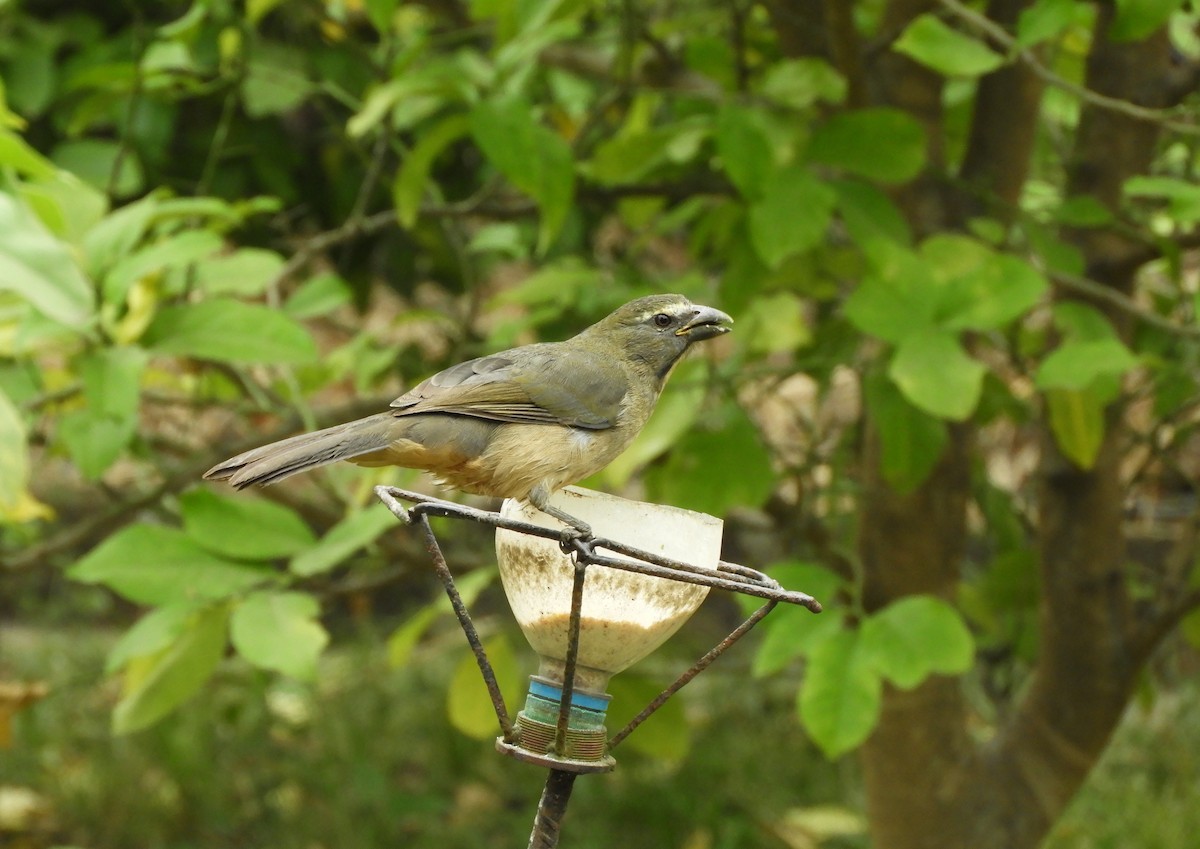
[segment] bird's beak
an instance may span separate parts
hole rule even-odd
[[[721,335],[730,331],[733,320],[729,315],[717,309],[705,306],[696,305],[691,319],[682,327],[676,331],[676,335],[686,336],[689,342],[701,341]]]

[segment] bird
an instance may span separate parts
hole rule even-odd
[[[365,467],[394,465],[430,472],[440,484],[469,493],[524,501],[584,536],[591,536],[590,525],[550,504],[552,494],[601,470],[627,448],[649,419],[671,373],[693,344],[729,333],[734,319],[718,309],[696,304],[679,294],[658,294],[632,300],[568,340],[530,344],[465,361],[432,375],[390,403],[388,411],[261,446],[219,463],[204,474],[204,479],[226,481],[236,488],[272,484],[289,476],[343,460]]]

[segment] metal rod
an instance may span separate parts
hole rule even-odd
[[[637,549],[612,540],[600,538],[583,540],[560,530],[506,518],[496,513],[484,511],[392,487],[378,486],[375,492],[396,516],[407,522],[417,515],[438,515],[460,518],[560,542],[572,548],[588,563],[704,586],[732,591],[802,606],[814,612],[820,612],[821,604],[809,594],[786,590],[768,576],[744,566],[722,562],[718,571],[726,572],[730,577],[720,576],[696,566]],[[595,553],[596,548],[604,548],[643,562],[636,562],[607,557]],[[397,502],[397,497],[416,502],[417,506],[407,510]]]
[[[609,752],[617,746],[676,693],[703,671],[723,653],[744,636],[779,603],[772,599],[757,610],[739,626],[709,651],[650,702],[646,707],[610,739],[608,744]]]
[[[493,668],[484,650],[482,642],[453,579],[447,563],[427,518],[423,515],[414,513],[409,520],[420,528],[425,538],[427,551],[432,559],[435,570],[443,585],[455,614],[471,648],[484,681],[503,734],[504,742],[514,742],[516,738],[515,729],[511,721]]]
[[[555,733],[554,752],[559,757],[567,757],[566,743],[573,692],[576,674],[582,616],[582,603],[587,563],[577,559],[574,565],[571,608],[569,617],[567,651],[565,656],[561,698]]]
[[[598,565],[686,583],[738,592],[767,599],[766,603],[663,690],[645,708],[609,740],[610,752],[659,708],[762,620],[780,601],[801,606],[820,613],[821,604],[807,594],[784,589],[777,581],[758,571],[721,560],[715,572],[606,539],[582,538],[570,531],[552,529],[390,486],[377,486],[375,493],[394,515],[405,523],[419,526],[425,538],[426,547],[483,676],[506,743],[513,744],[518,740],[492,667],[427,518],[430,514],[469,520],[490,526],[557,541],[564,552],[573,555],[574,576],[561,700],[555,732],[554,756],[566,757],[567,735],[577,666],[582,618],[582,604],[587,565]],[[556,849],[576,773],[551,767],[541,797],[529,843],[530,849]],[[599,547],[633,560],[609,557],[595,553]],[[400,499],[416,504],[410,508],[402,506]]]
[[[573,786],[577,774],[551,768],[537,810],[533,828],[528,845],[529,849],[555,849],[558,844],[562,823]]]
[[[592,564],[671,580],[733,591],[774,601],[781,601],[805,607],[813,612],[820,612],[821,606],[817,600],[804,593],[784,589],[775,582],[773,586],[716,576],[710,572],[683,571],[670,566],[663,566],[650,561],[643,563],[608,557],[590,552],[580,555]],[[597,540],[593,542],[581,540],[573,542],[576,546],[589,547],[607,547],[608,540]],[[637,550],[624,547],[629,551]]]

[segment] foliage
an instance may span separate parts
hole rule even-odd
[[[123,733],[150,727],[221,674],[226,650],[269,672],[312,681],[329,641],[328,603],[361,583],[401,581],[414,559],[369,490],[389,472],[332,470],[265,496],[235,496],[195,485],[201,471],[237,449],[352,414],[349,396],[385,403],[406,382],[472,353],[569,334],[634,294],[671,290],[716,302],[739,319],[735,334],[677,372],[656,416],[627,454],[589,483],[724,516],[760,507],[816,531],[790,546],[772,573],[829,603],[821,617],[779,610],[765,624],[753,671],[765,679],[804,661],[794,705],[807,733],[830,758],[859,747],[877,727],[885,695],[976,669],[982,680],[1021,679],[1038,659],[1038,489],[1019,456],[1031,442],[1062,455],[1064,475],[1104,473],[1105,446],[1117,444],[1130,501],[1152,499],[1177,477],[1195,486],[1189,463],[1200,391],[1195,288],[1187,260],[1200,216],[1192,107],[1147,107],[1082,89],[1099,44],[1147,44],[1169,29],[1180,57],[1195,63],[1194,14],[1175,1],[1097,7],[1074,0],[1033,0],[1003,23],[950,0],[898,21],[889,2],[825,5],[880,61],[938,81],[936,118],[894,92],[868,94],[860,65],[832,47],[798,48],[781,3],[608,4],[559,0],[417,4],[198,0],[133,10],[69,4],[61,15],[11,3],[0,10],[0,535],[7,574],[61,567],[76,582],[102,585],[146,612],[112,649],[107,668],[122,681],[112,724]],[[880,598],[853,548],[864,503],[878,494],[915,504],[959,445],[969,444],[969,540],[956,586],[926,582]],[[971,130],[987,79],[1022,67],[1051,82],[1035,111],[1037,132],[1011,198],[970,178]],[[1146,172],[1119,178],[1114,197],[1079,189],[1068,150],[1083,137],[1081,111],[1115,112],[1162,131]],[[1193,551],[1181,564],[1119,576],[1144,597],[1199,603],[1188,581]],[[392,662],[404,666],[442,614],[407,602],[410,617],[388,640]],[[1111,237],[1138,249],[1119,269],[1148,267],[1137,292],[1098,278],[1115,271],[1084,247]],[[484,727],[465,672],[452,677],[446,712],[457,729],[479,735]],[[1004,714],[1020,687],[985,688],[983,715]],[[502,634],[491,644],[514,672],[513,648]],[[1166,608],[1162,635],[1189,611]],[[665,753],[678,757],[689,741],[667,740]]]
[[[468,741],[451,731],[441,700],[427,696],[444,691],[460,650],[457,633],[440,631],[421,647],[421,660],[398,672],[389,667],[379,635],[372,626],[321,656],[321,673],[313,683],[261,674],[244,662],[228,662],[197,698],[152,728],[118,739],[108,734],[108,694],[87,684],[112,643],[112,636],[89,628],[83,633],[63,628],[9,631],[0,645],[0,666],[17,675],[47,678],[51,695],[16,719],[14,746],[0,760],[0,798],[24,786],[35,792],[32,821],[12,839],[94,847],[221,845],[233,842],[282,847],[321,845],[509,846],[527,839],[531,801],[539,793],[540,774],[492,753],[491,742]],[[741,686],[748,655],[726,657],[681,694],[687,724],[703,742],[665,772],[660,759],[623,751],[615,780],[579,781],[571,811],[570,841],[577,846],[664,846],[685,835],[745,847],[773,847],[820,836],[814,825],[861,796],[858,777],[844,764],[829,764],[796,736],[788,690],[795,677],[766,679],[753,689]],[[1188,849],[1199,823],[1193,796],[1200,740],[1196,686],[1185,679],[1177,693],[1130,711],[1092,781],[1068,811],[1047,845],[1056,849],[1083,849],[1148,844],[1165,849]],[[853,849],[867,845],[862,837],[830,837],[818,844],[829,849]]]

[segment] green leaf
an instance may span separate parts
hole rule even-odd
[[[1105,429],[1104,412],[1105,403],[1095,389],[1066,389],[1052,388],[1045,391],[1051,430],[1059,447],[1065,456],[1082,469],[1090,469],[1094,464],[1103,441]]]
[[[264,560],[292,556],[314,545],[316,537],[306,523],[291,509],[260,498],[235,498],[220,496],[207,489],[195,488],[179,497],[185,533],[201,546],[220,555],[238,559]]]
[[[815,177],[805,166],[792,166],[779,171],[771,178],[760,199],[751,205],[749,215],[750,237],[757,253],[770,268],[778,268],[788,256],[812,249],[824,239],[837,197],[829,186]]]
[[[108,191],[111,185],[111,194],[122,198],[142,192],[144,184],[144,174],[136,149],[117,141],[87,138],[63,142],[52,149],[51,158],[56,165],[72,173],[84,182],[102,191]],[[115,168],[118,174],[114,182],[112,176]]]
[[[1108,37],[1115,41],[1136,41],[1144,38],[1166,24],[1171,15],[1183,5],[1182,0],[1116,0],[1117,13],[1107,33]]]
[[[377,31],[384,35],[388,35],[392,29],[392,21],[401,0],[365,0],[364,5],[369,19]]]
[[[823,603],[827,610],[836,597],[846,586],[847,582],[845,578],[830,569],[815,563],[800,561],[785,561],[771,564],[766,570],[770,577],[789,590],[795,590],[807,593]],[[761,599],[751,598],[747,602],[756,609],[761,603]]]
[[[887,183],[903,183],[915,177],[925,164],[925,131],[917,120],[902,110],[886,107],[861,109],[837,113],[814,131],[806,152],[810,161],[843,169],[869,179]]]
[[[148,357],[144,350],[131,346],[99,349],[91,352],[80,361],[79,370],[89,411],[97,415],[123,420],[136,419],[140,401],[140,382]]]
[[[881,679],[864,657],[858,630],[842,630],[830,636],[812,648],[798,699],[799,714],[810,736],[828,758],[834,758],[863,743],[877,724],[881,703]]]
[[[136,432],[140,399],[140,381],[147,359],[146,351],[135,347],[115,347],[91,351],[81,359],[78,366],[84,389],[86,408],[65,414],[59,421],[59,437],[66,446],[74,462],[88,479],[98,479],[120,455]]]
[[[902,245],[911,244],[912,236],[907,221],[892,201],[884,192],[872,185],[854,180],[837,180],[830,183],[837,194],[837,210],[851,238],[857,245],[879,239],[887,239]]]
[[[15,110],[27,119],[42,117],[47,108],[55,98],[62,74],[66,69],[57,56],[62,44],[62,31],[54,22],[44,20],[35,26],[33,20],[21,28],[21,37],[12,39],[7,51],[4,88],[0,88],[0,123],[12,126],[23,126],[22,122],[4,104],[5,95]]]
[[[1064,199],[1053,212],[1053,220],[1059,223],[1074,227],[1100,227],[1112,224],[1114,219],[1113,213],[1106,205],[1093,195],[1083,194]]]
[[[142,240],[160,208],[163,199],[157,194],[150,195],[114,210],[92,226],[84,236],[83,245],[87,271],[92,277],[99,279],[134,250],[135,246]]]
[[[1056,327],[1062,331],[1066,341],[1074,342],[1081,341],[1118,341],[1115,328],[1109,319],[1094,306],[1075,301],[1065,301],[1054,305],[1052,310]]]
[[[1041,273],[1026,262],[1014,256],[988,251],[981,256],[981,261],[947,281],[939,294],[939,325],[951,330],[989,330],[1001,328],[1024,314],[1040,302],[1049,290],[1049,283]],[[932,255],[926,255],[933,267],[946,268],[948,264]]]
[[[177,529],[147,524],[137,524],[128,526],[105,540],[68,570],[69,577],[82,582],[103,584],[128,599],[141,604],[160,605],[177,602],[219,599],[233,595],[272,579],[270,571],[230,561],[209,552]]]
[[[1065,341],[1049,354],[1041,363],[1035,375],[1035,384],[1043,389],[1055,388],[1073,390],[1082,390],[1092,386],[1099,378],[1119,376],[1138,365],[1138,359],[1120,340],[1110,337],[1082,341],[1070,340]]]
[[[716,147],[723,167],[730,180],[737,188],[743,197],[753,199],[761,196],[775,170],[775,155],[771,141],[762,125],[762,116],[758,111],[735,105],[725,105],[718,114],[715,131]]]
[[[752,661],[751,674],[755,677],[764,677],[780,671],[796,658],[808,654],[813,648],[841,631],[844,625],[844,614],[837,610],[828,610],[816,615],[805,609],[792,605],[780,605],[759,628],[765,635]]]
[[[1004,57],[994,52],[984,43],[949,26],[933,13],[925,13],[916,18],[892,45],[893,49],[946,76],[978,76],[995,70],[1005,63]]]
[[[678,697],[673,697],[666,702],[647,719],[622,744],[622,749],[636,750],[662,764],[678,764],[688,755],[693,734],[685,712],[685,703]],[[627,671],[612,679],[608,687],[612,699],[606,721],[610,734],[623,727],[664,689],[665,683],[633,671]]]
[[[604,185],[626,185],[643,180],[654,170],[669,161],[671,144],[675,141],[676,127],[663,126],[642,132],[618,135],[599,144],[590,160],[585,163],[585,174],[593,180]]]
[[[262,295],[278,277],[284,266],[284,259],[275,251],[256,248],[242,248],[223,255],[205,259],[197,263],[195,270],[195,286],[201,291],[210,296],[231,294],[247,297]]]
[[[235,606],[230,623],[230,636],[233,646],[241,656],[256,666],[304,680],[315,680],[318,660],[329,639],[329,635],[319,621],[319,604],[313,596],[307,593],[287,591],[283,592],[257,592],[248,596]]]
[[[1077,10],[1077,0],[1036,0],[1032,4],[1022,10],[1018,18],[1016,33],[1018,44],[1024,47],[1030,47],[1059,35],[1074,21]]]
[[[314,91],[315,85],[305,76],[304,63],[299,49],[260,43],[249,60],[242,83],[241,97],[247,116],[257,119],[288,112],[296,108]]]
[[[747,350],[756,354],[768,355],[784,352],[792,352],[811,343],[812,334],[804,303],[796,294],[789,292],[780,292],[772,294],[765,294],[753,299],[738,319],[739,341],[743,341]]]
[[[466,651],[457,665],[447,692],[447,714],[452,725],[466,736],[482,740],[495,737],[499,730],[498,721],[474,654]],[[507,705],[513,705],[519,697],[519,669],[510,643],[505,635],[500,634],[485,641],[484,647]]]
[[[312,339],[303,327],[281,312],[262,306],[226,299],[215,299],[193,304],[169,307],[159,312],[147,330],[142,341],[150,349],[161,354],[171,354],[225,362],[258,363],[302,363],[314,360],[317,352]]]
[[[394,183],[392,193],[398,219],[402,227],[411,228],[416,223],[429,181],[429,175],[436,160],[449,146],[469,132],[470,123],[466,115],[453,115],[443,120],[424,132],[402,162]]]
[[[906,398],[919,408],[938,417],[959,421],[965,420],[975,409],[981,393],[985,367],[967,354],[952,334],[934,332],[910,335],[900,343],[889,365],[888,374],[904,394]]]
[[[395,668],[404,667],[409,663],[419,641],[432,624],[438,619],[442,611],[433,604],[428,604],[406,617],[404,622],[389,637],[387,643],[387,655],[389,664]]]
[[[574,163],[570,146],[562,137],[538,123],[529,104],[518,98],[504,101],[483,101],[477,104],[469,115],[471,133],[488,160],[519,189],[532,197],[539,205],[541,212],[541,225],[539,235],[539,251],[544,253],[562,228],[574,199]]]
[[[806,109],[821,101],[831,104],[840,104],[845,98],[847,87],[845,80],[828,62],[817,58],[808,57],[796,59],[786,59],[768,64],[758,89],[758,95],[778,105],[795,109]]]
[[[297,288],[283,305],[284,312],[293,319],[300,320],[326,315],[336,309],[351,302],[353,292],[349,284],[340,276],[332,272],[325,272],[314,275]]]
[[[136,420],[122,420],[94,416],[86,409],[72,411],[62,415],[58,423],[58,436],[73,462],[88,480],[98,480],[120,455],[133,437],[136,427]]]
[[[0,515],[14,509],[25,494],[29,476],[29,460],[26,438],[25,425],[20,415],[6,393],[0,387]]]
[[[942,599],[925,595],[903,597],[865,618],[861,626],[860,649],[862,655],[875,671],[902,689],[911,689],[933,674],[959,675],[971,668],[975,652],[974,640],[957,610]]]
[[[770,456],[760,440],[757,429],[740,407],[730,405],[722,427],[715,429],[696,429],[684,436],[668,456],[666,462],[651,468],[646,474],[646,484],[653,500],[721,517],[734,505],[755,507],[765,502],[776,482]]]
[[[582,261],[578,256],[567,256],[562,259],[548,263],[522,281],[496,296],[492,303],[496,305],[519,304],[532,308],[549,307],[552,315],[556,317],[568,310],[585,295],[610,282],[611,278],[603,271]]]
[[[214,606],[194,615],[185,628],[168,646],[156,654],[131,660],[125,670],[125,691],[113,714],[113,731],[118,735],[139,730],[153,724],[199,691],[222,660],[226,643],[225,635],[228,612],[224,606]]]
[[[852,324],[863,332],[893,343],[899,343],[911,335],[935,332],[933,324],[936,299],[931,294],[932,271],[921,258],[898,243],[881,240],[871,242],[869,255],[873,268],[844,303],[843,311]]]
[[[25,182],[16,187],[22,200],[54,237],[71,246],[73,257],[79,262],[77,247],[83,242],[87,233],[108,213],[109,201],[106,195],[84,183],[65,171],[57,171],[53,177],[35,182]]]
[[[1180,223],[1187,224],[1200,220],[1200,187],[1191,181],[1167,176],[1135,176],[1125,181],[1123,188],[1126,196],[1162,199],[1167,201],[1169,214]]]
[[[944,422],[919,409],[909,402],[892,381],[882,374],[875,372],[865,380],[865,397],[879,436],[881,448],[880,467],[884,479],[897,493],[904,494],[911,492],[926,479],[938,462],[948,440],[947,430]]]
[[[514,222],[497,222],[481,226],[472,236],[467,248],[469,253],[478,255],[491,253],[500,255],[508,259],[521,260],[528,259],[530,252],[522,227]]]
[[[368,545],[388,529],[396,527],[399,520],[381,505],[373,505],[350,514],[344,518],[314,545],[296,555],[290,563],[290,570],[298,576],[307,577],[328,571],[336,566],[356,551]]]
[[[182,634],[196,612],[196,604],[189,602],[179,602],[151,609],[123,634],[109,651],[106,659],[105,672],[111,675],[133,660],[161,652]]]
[[[11,168],[17,172],[38,179],[48,179],[56,175],[56,166],[40,154],[22,138],[10,130],[0,129],[0,166]]]
[[[0,192],[0,292],[11,291],[30,303],[38,312],[68,327],[81,328],[87,323],[92,313],[94,300],[90,284],[83,275],[67,246],[50,235],[37,219],[10,195]]]
[[[408,663],[420,639],[437,618],[454,614],[447,596],[440,595],[435,599],[407,617],[404,623],[392,633],[387,642],[387,654],[389,663],[394,667],[402,667]],[[464,605],[470,607],[483,589],[494,581],[498,574],[494,569],[480,568],[457,578],[455,583]]]
[[[210,256],[222,248],[223,241],[214,231],[202,230],[187,230],[152,243],[129,254],[114,264],[103,280],[103,295],[106,303],[119,306],[124,304],[129,290],[137,280],[169,270],[185,267]]]

